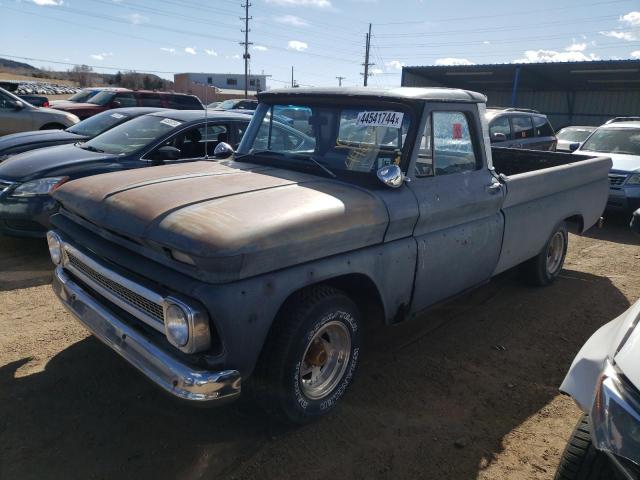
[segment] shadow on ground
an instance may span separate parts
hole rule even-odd
[[[481,466],[501,450],[501,438],[551,401],[575,353],[594,330],[628,308],[628,301],[609,279],[571,270],[554,285],[543,289],[524,287],[511,272],[415,321],[395,327],[376,330],[367,339],[357,379],[337,410],[325,420],[303,428],[286,428],[272,424],[268,417],[237,404],[207,411],[174,403],[142,378],[112,352],[91,337],[76,343],[53,357],[43,371],[23,376],[19,367],[30,361],[29,357],[0,368],[0,478],[40,479],[55,478],[183,479],[258,478],[298,479],[353,478],[475,478]]]
[[[35,286],[50,283],[53,266],[49,257],[47,245],[45,239],[30,239],[9,237],[0,235],[0,291],[4,291]]]
[[[602,228],[593,227],[585,233],[585,236],[596,239],[618,243],[632,245],[640,245],[640,237],[632,232],[629,226],[631,219],[631,214],[622,212],[610,212],[606,211],[604,215],[604,223]]]

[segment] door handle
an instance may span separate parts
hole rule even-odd
[[[500,192],[502,187],[502,184],[498,182],[493,182],[485,187],[486,191],[492,194],[494,194]]]

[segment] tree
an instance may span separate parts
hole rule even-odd
[[[80,87],[85,87],[90,85],[93,81],[94,73],[92,68],[88,66],[83,64],[84,65],[75,65],[70,72],[70,77],[79,84]]]

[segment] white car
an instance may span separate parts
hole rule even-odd
[[[569,440],[556,474],[556,480],[575,480],[640,479],[640,325],[640,300],[619,317],[601,327],[580,350],[559,390],[573,397],[584,414]]]

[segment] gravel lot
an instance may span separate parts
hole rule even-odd
[[[412,323],[372,332],[355,383],[336,412],[316,424],[297,429],[282,428],[242,403],[218,409],[195,409],[178,404],[163,395],[113,353],[87,334],[57,303],[48,285],[51,267],[44,242],[0,238],[0,476],[4,479],[266,479],[324,479],[329,478],[402,479],[552,479],[565,442],[580,414],[571,400],[559,395],[557,389],[571,361],[583,342],[600,326],[624,311],[640,294],[640,244],[628,230],[626,218],[611,217],[602,230],[593,230],[583,237],[571,236],[566,267],[557,283],[543,290],[523,286],[512,272]]]

